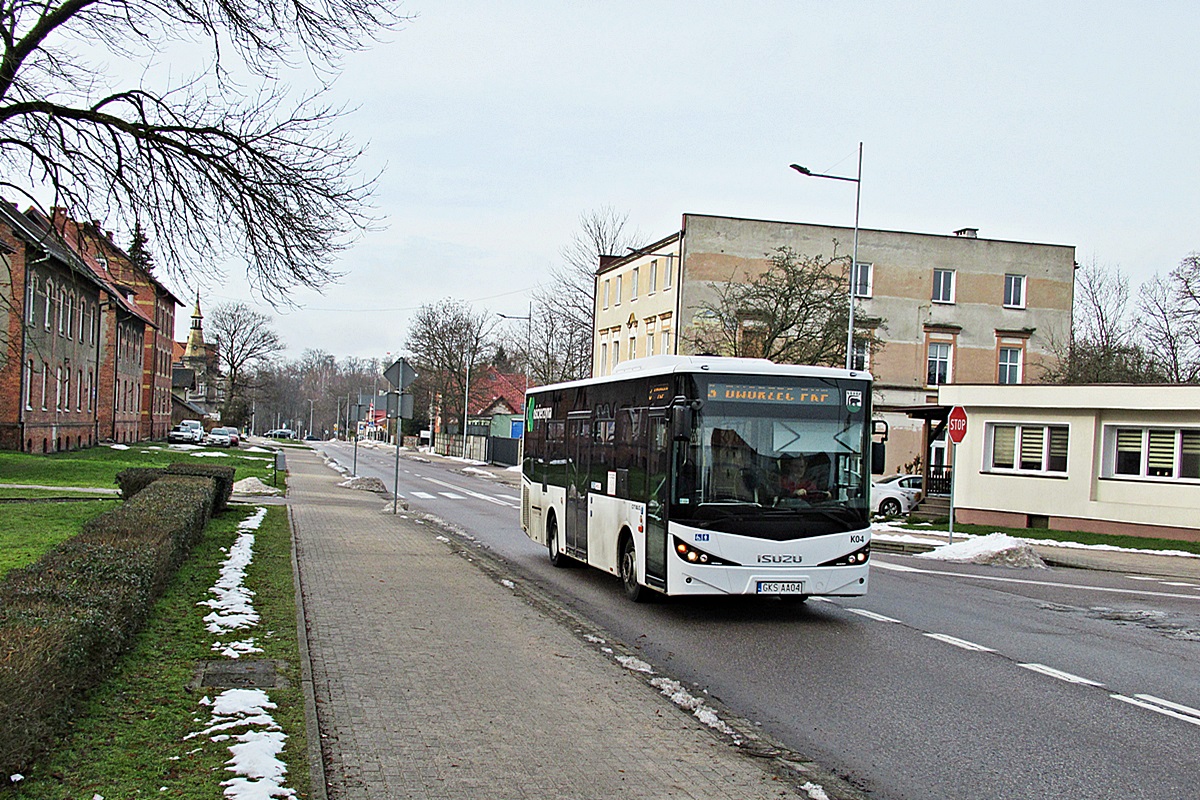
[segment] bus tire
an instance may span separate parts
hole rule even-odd
[[[551,516],[547,526],[547,543],[550,563],[555,567],[560,568],[565,568],[571,566],[571,560],[562,551],[560,546],[557,522],[555,517]]]
[[[619,564],[619,571],[626,597],[633,602],[644,602],[648,596],[648,590],[637,582],[636,565],[637,557],[635,544],[631,535],[627,534],[622,539]]]

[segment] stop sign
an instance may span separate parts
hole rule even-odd
[[[967,416],[965,410],[960,406],[955,406],[949,414],[947,424],[948,434],[953,443],[957,445],[962,441],[965,436],[967,428]]]

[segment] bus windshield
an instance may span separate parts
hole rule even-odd
[[[676,480],[672,500],[673,518],[683,520],[780,520],[788,523],[771,534],[761,529],[758,534],[776,538],[862,528],[868,524],[866,497],[863,481],[869,414],[869,389],[864,381],[805,378],[713,375],[695,377],[695,397],[703,398],[694,414],[690,440],[676,443]],[[797,519],[805,530],[795,530]]]

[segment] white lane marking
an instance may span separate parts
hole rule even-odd
[[[1168,586],[1183,587],[1194,588],[1198,588],[1199,585],[1192,583],[1185,582],[1181,582],[1163,581],[1162,583]]]
[[[1173,593],[1090,586],[1051,581],[1042,581],[986,575],[979,575],[940,570],[921,569],[878,561],[876,556],[871,558],[873,568],[902,572],[927,574],[986,581],[1083,590],[1104,593],[1193,600],[1199,599],[1196,594]]]
[[[1110,695],[1111,698],[1200,726],[1200,711],[1149,695],[1139,694],[1132,698],[1115,693]]]
[[[427,500],[434,499],[434,495],[427,493],[418,491],[414,491],[410,493],[415,497]]]
[[[1153,577],[1145,576],[1125,575],[1126,579],[1141,581],[1158,581],[1159,579]]]
[[[810,600],[817,602],[831,603],[833,602],[830,598],[824,597],[815,596],[810,598]]]
[[[895,623],[899,623],[899,620],[876,613],[868,610],[855,608],[845,608],[844,610],[857,615],[880,622]]]
[[[521,498],[520,497],[516,497],[501,495],[495,495],[498,499],[520,502]]]
[[[980,652],[996,652],[994,649],[965,640],[945,634],[931,633],[925,633],[924,636],[958,647],[965,650]]]
[[[1017,666],[1070,683],[1100,687],[1105,685],[1102,683],[1068,673],[1037,663],[1019,663]]]
[[[493,497],[470,490],[462,487],[425,476],[422,476],[424,480],[457,492],[461,492],[466,495],[498,505],[509,507],[520,507],[518,506]],[[454,499],[466,499],[460,496]]]
[[[439,492],[438,494],[449,499],[456,500],[462,500],[466,498],[462,495],[460,495],[452,492]]]

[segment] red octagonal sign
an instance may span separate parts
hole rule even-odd
[[[948,434],[953,443],[957,445],[962,441],[965,436],[967,429],[967,415],[962,406],[955,406],[949,414],[947,424]]]

